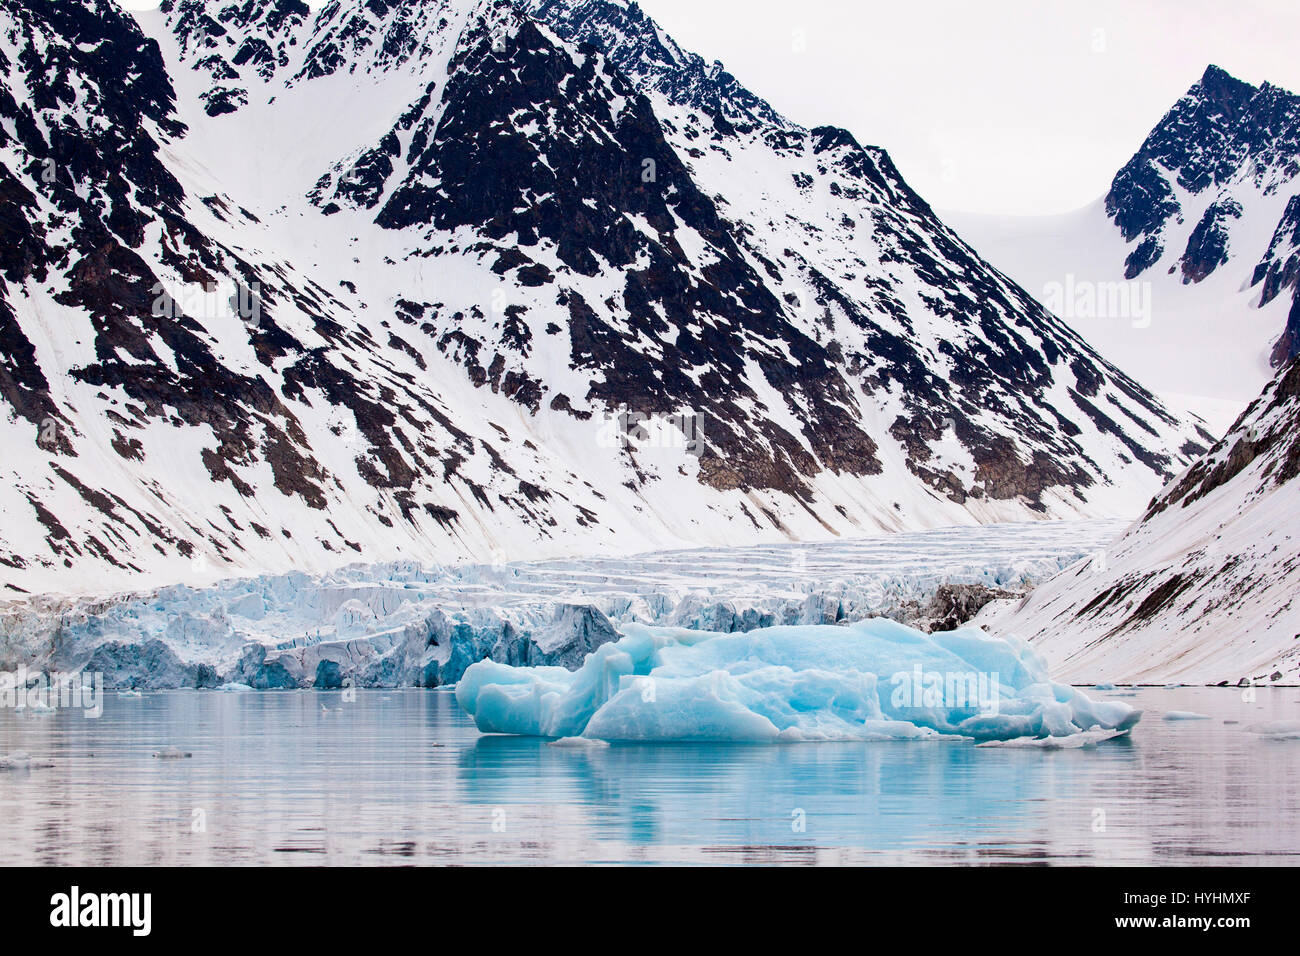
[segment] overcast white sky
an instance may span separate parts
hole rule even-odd
[[[887,148],[909,182],[938,209],[1025,214],[1067,211],[1097,198],[1160,117],[1212,61],[1250,83],[1270,82],[1300,92],[1300,4],[1295,0],[907,0],[896,2],[833,0],[641,0],[641,6],[684,46],[725,65],[744,84],[802,125],[844,125],[862,142]],[[120,0],[127,7],[157,6],[149,0]]]

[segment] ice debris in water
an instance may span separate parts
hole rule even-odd
[[[153,754],[154,757],[160,759],[184,759],[192,757],[192,753],[183,751],[173,746],[169,746],[161,749]]]
[[[48,769],[54,765],[50,762],[32,758],[27,751],[17,751],[8,755],[0,756],[0,770],[12,771],[19,770]]]
[[[1094,729],[1065,736],[1057,736],[1037,738],[1024,737],[1007,740],[990,740],[977,743],[976,747],[1032,748],[1054,750],[1079,749],[1093,747],[1102,742],[1127,733],[1127,731]]]
[[[587,749],[603,749],[609,746],[607,741],[583,737],[565,737],[549,742],[548,746],[564,749],[582,750]]]
[[[1142,713],[1120,701],[1092,701],[1076,689],[1049,681],[1044,663],[1026,642],[967,628],[930,635],[883,618],[848,625],[777,626],[737,634],[626,624],[623,638],[595,649],[576,672],[557,667],[518,667],[485,660],[469,667],[455,689],[458,702],[484,732],[563,738],[577,736],[607,740],[705,740],[772,741],[914,738],[995,740],[1068,737],[1092,730],[1127,732]]]
[[[1300,721],[1279,720],[1248,725],[1245,730],[1266,739],[1281,740],[1300,739]]]
[[[1164,719],[1168,721],[1199,720],[1211,719],[1207,715],[1197,712],[1173,710],[1175,711],[1169,711],[1164,714]]]

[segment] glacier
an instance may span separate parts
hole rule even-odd
[[[1129,731],[1142,714],[1122,701],[1093,701],[1076,689],[1049,681],[1045,665],[1026,642],[966,628],[931,635],[886,619],[870,619],[845,627],[825,625],[780,626],[736,633],[628,624],[621,639],[595,649],[577,671],[551,666],[519,667],[488,660],[471,665],[455,688],[457,701],[483,732],[571,739],[577,737],[608,741],[737,741],[750,742],[966,738],[981,742],[1021,740],[1084,740]]]
[[[30,667],[103,673],[106,689],[280,689],[358,687],[443,686],[456,682],[470,665],[487,658],[508,665],[546,665],[576,671],[592,651],[621,637],[630,623],[720,632],[744,632],[779,625],[842,625],[876,616],[914,622],[925,617],[925,602],[944,587],[973,587],[1018,593],[1096,551],[1121,530],[1119,522],[1093,521],[946,528],[822,544],[767,545],[484,565],[401,562],[358,565],[319,575],[296,572],[233,579],[205,588],[176,585],[109,598],[35,597],[0,604],[0,668]]]

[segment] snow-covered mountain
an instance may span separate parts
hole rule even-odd
[[[1036,295],[1109,359],[1176,406],[1189,408],[1209,420],[1220,435],[1284,362],[1300,350],[1300,96],[1266,83],[1256,88],[1212,65],[1163,118],[1115,178],[1106,197],[1068,215],[1019,218],[953,214],[948,217],[985,256]]]
[[[1249,407],[1224,438],[1153,500],[1145,515],[1114,544],[1039,586],[1018,608],[987,609],[977,620],[1001,633],[1013,633],[1034,643],[1061,679],[1080,681],[1300,684],[1300,363],[1293,360]]]
[[[0,0],[0,324],[4,446],[0,556],[7,591],[103,591],[248,572],[327,570],[350,562],[634,551],[670,546],[807,539],[1030,517],[1131,513],[1209,441],[972,251],[904,182],[886,154],[835,128],[806,129],[780,116],[720,68],[680,49],[632,3],[468,0],[334,0],[314,12],[299,1],[170,0],[135,20],[109,0]]]

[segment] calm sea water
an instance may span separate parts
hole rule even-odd
[[[615,745],[603,750],[568,750],[537,740],[480,735],[445,691],[363,691],[349,704],[337,692],[151,693],[135,700],[110,695],[98,721],[69,710],[39,716],[0,710],[0,754],[24,749],[53,767],[0,773],[0,864],[351,864],[692,862],[972,864],[1039,861],[1092,864],[1300,863],[1300,741],[1264,740],[1244,729],[1255,721],[1300,720],[1300,689],[1261,689],[1254,704],[1227,688],[1142,689],[1127,700],[1147,711],[1132,737],[1074,751],[1012,750],[955,743]],[[1164,720],[1169,710],[1200,712],[1207,720]],[[187,759],[156,759],[165,746],[190,752]]]

